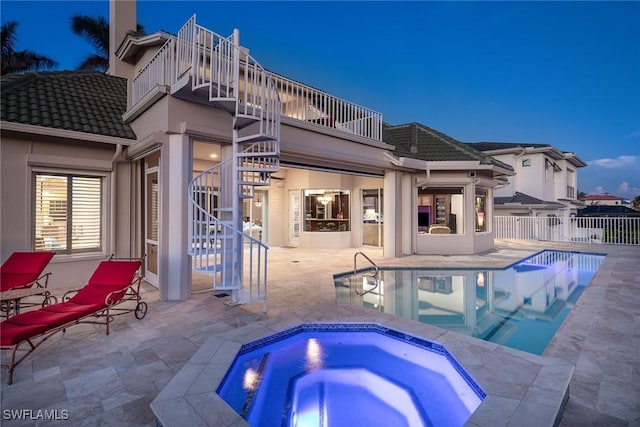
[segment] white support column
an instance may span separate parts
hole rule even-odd
[[[238,169],[239,165],[239,158],[238,154],[240,149],[238,145],[239,133],[236,126],[237,117],[235,115],[232,120],[233,124],[232,131],[233,137],[232,151],[233,149],[232,186],[233,202],[232,207],[233,223],[236,229],[242,230],[242,201],[240,197],[239,180],[240,178]],[[233,257],[235,266],[232,270],[234,285],[238,287],[232,291],[232,304],[238,303],[242,300],[243,284],[243,243],[240,235],[234,232],[233,239]],[[240,35],[238,29],[233,29],[233,40],[236,46],[233,52],[233,96],[237,98],[239,95],[240,45]]]
[[[402,204],[404,208],[402,212],[402,229],[401,233],[402,245],[401,252],[396,256],[403,255],[411,255],[415,253],[416,247],[416,239],[417,231],[414,227],[414,223],[417,219],[417,204],[414,198],[414,187],[413,183],[414,176],[411,174],[403,173],[401,179],[399,191],[402,195]]]
[[[188,199],[187,188],[192,174],[190,137],[182,134],[169,135],[169,142],[163,146],[161,158],[161,209],[162,213],[159,244],[159,280],[160,296],[162,300],[187,300],[191,291],[191,267],[190,258],[187,253],[188,235]]]
[[[397,246],[397,231],[403,227],[397,222],[402,219],[398,213],[401,204],[397,197],[397,181],[398,173],[394,171],[385,171],[383,186],[384,195],[383,200],[384,223],[383,228],[383,256],[388,257],[395,257]],[[359,241],[362,242],[362,236]]]

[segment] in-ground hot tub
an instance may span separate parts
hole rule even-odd
[[[414,426],[462,426],[486,396],[483,391],[442,345],[375,324],[303,324],[242,346],[217,390],[218,394],[252,426],[369,426],[373,425]]]

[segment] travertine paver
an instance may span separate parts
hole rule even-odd
[[[548,376],[536,376],[530,369],[535,360],[540,361],[540,372],[568,363],[574,370],[569,389],[570,396],[560,426],[640,426],[640,363],[637,355],[640,345],[640,283],[637,273],[640,257],[640,247],[499,241],[496,251],[476,256],[409,256],[395,259],[383,258],[380,250],[364,248],[365,253],[381,265],[413,266],[505,266],[541,249],[552,248],[611,253],[545,352],[543,359],[523,354],[514,365],[523,367],[523,376],[513,383],[504,382],[507,377],[520,371],[511,366],[501,370],[500,361],[513,357],[514,351],[457,335],[396,318],[389,319],[383,314],[336,303],[332,279],[333,274],[352,270],[354,249],[313,251],[285,248],[271,248],[269,262],[269,312],[264,316],[261,304],[233,307],[223,304],[227,298],[217,298],[211,294],[197,294],[185,302],[158,301],[158,292],[146,285],[145,299],[149,304],[149,312],[142,321],[126,316],[117,319],[109,336],[104,335],[104,329],[93,325],[76,326],[53,337],[16,369],[13,386],[6,386],[6,372],[2,371],[2,409],[69,410],[70,420],[40,421],[38,425],[58,425],[155,426],[155,418],[149,405],[211,336],[225,343],[237,331],[239,339],[252,340],[262,329],[279,330],[307,321],[331,321],[335,319],[368,322],[387,322],[390,327],[416,334],[421,331],[426,338],[444,343],[486,390],[493,392],[475,414],[473,420],[478,425],[543,425],[547,420],[537,416],[540,405],[550,406],[548,399],[561,384],[547,381]],[[184,401],[185,408],[200,407],[202,394]],[[1,425],[36,425],[33,421],[23,422],[1,419]],[[496,358],[485,358],[486,352],[493,352]]]

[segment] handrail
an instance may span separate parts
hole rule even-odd
[[[379,285],[379,274],[380,270],[377,264],[363,252],[359,251],[354,254],[354,278],[357,273],[357,259],[358,255],[363,256],[373,266],[374,270],[374,275],[368,275],[366,274],[362,277],[372,277],[375,281],[375,286],[365,291],[361,292],[356,289],[353,289],[357,295],[362,296],[375,290]]]
[[[175,79],[173,67],[175,51],[175,38],[171,37],[165,43],[149,61],[145,66],[140,69],[132,81],[132,98],[131,102],[133,106],[155,87],[159,85],[163,86],[167,86],[173,83]]]
[[[382,140],[382,114],[373,110],[339,98],[322,91],[280,75],[267,71],[269,75],[275,82],[282,99],[282,115],[288,117],[317,124],[324,127],[334,128],[341,131],[376,140]]]
[[[236,34],[225,37],[197,24],[193,16],[179,32],[176,58],[185,65],[176,71],[177,76],[189,70],[191,74],[193,91],[199,88],[209,88],[209,100],[236,99],[234,117],[238,115],[256,117],[259,129],[255,133],[267,136],[272,140],[269,152],[279,152],[280,123],[281,107],[280,95],[275,82],[259,63],[240,46],[236,42]]]
[[[382,114],[369,108],[344,100],[312,87],[266,70],[243,48],[237,45],[234,35],[224,37],[197,24],[194,14],[178,32],[177,37],[171,37],[136,75],[132,82],[132,106],[138,102],[157,85],[170,86],[187,73],[191,73],[193,87],[210,87],[210,96],[219,98],[232,97],[239,100],[237,114],[261,115],[265,121],[261,131],[278,139],[279,127],[274,125],[281,115],[327,128],[378,141],[382,140]],[[240,70],[233,70],[234,62],[230,59],[237,55],[236,50],[240,51]],[[234,86],[238,88],[239,93],[233,93]],[[240,81],[234,81],[237,75]]]
[[[214,289],[238,289],[241,293],[239,302],[262,300],[265,313],[266,312],[267,268],[268,246],[250,235],[238,229],[223,219],[228,210],[212,206],[219,190],[229,185],[227,181],[229,173],[226,169],[232,167],[231,159],[204,170],[189,183],[189,206],[191,220],[189,230],[190,252],[196,269],[214,268],[213,281]],[[235,265],[238,251],[243,251],[242,266]]]

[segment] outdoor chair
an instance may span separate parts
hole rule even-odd
[[[431,234],[449,234],[451,233],[451,229],[447,226],[441,225],[431,225],[429,228],[428,233]]]
[[[143,319],[147,311],[147,304],[141,301],[140,286],[142,277],[137,273],[141,265],[141,260],[124,260],[112,258],[100,263],[84,287],[65,293],[61,302],[10,317],[0,323],[0,349],[11,351],[9,363],[1,365],[9,371],[8,385],[12,383],[14,368],[40,345],[53,335],[70,327],[82,323],[88,323],[106,326],[106,336],[110,331],[110,325],[115,316],[133,312],[137,319]],[[133,307],[120,307],[120,305],[129,301],[136,302]],[[18,351],[25,352],[17,358]]]
[[[46,305],[47,303],[57,301],[50,293],[47,288],[50,273],[42,273],[54,256],[54,252],[48,251],[42,251],[40,252],[13,252],[0,268],[0,290],[3,294],[2,304],[1,309],[4,316],[8,316],[13,308],[18,313],[21,299],[29,296],[42,295],[44,298],[42,305]],[[16,291],[30,288],[35,291],[20,294],[13,292],[16,296],[12,296],[9,291]],[[41,305],[32,303],[28,304],[22,303],[23,306]],[[42,292],[38,292],[41,288]]]

